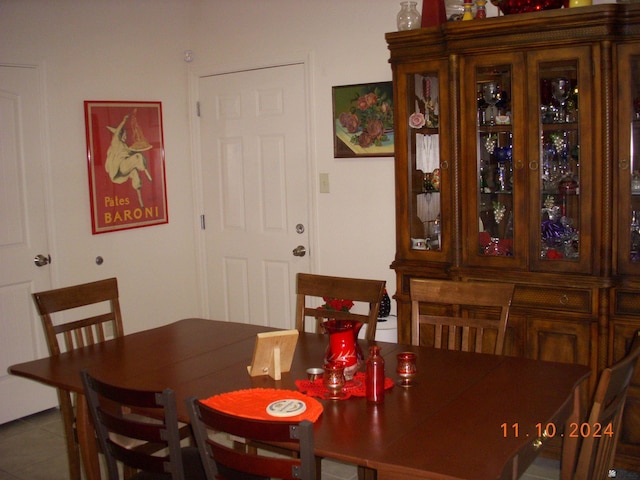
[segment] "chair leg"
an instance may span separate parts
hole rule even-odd
[[[74,420],[75,416],[71,399],[69,392],[64,390],[58,390],[58,396],[61,413],[62,413],[69,469],[69,476],[70,480],[81,480],[81,463],[78,443],[76,438],[76,434],[74,426]]]
[[[361,466],[358,466],[357,470],[358,476],[358,480],[376,480],[377,476],[377,472],[376,470]]]
[[[316,477],[315,475],[316,480],[321,480],[322,476],[322,467],[321,463],[322,461],[322,457],[315,456],[315,463]]]

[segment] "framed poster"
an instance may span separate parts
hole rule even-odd
[[[394,156],[393,89],[392,82],[383,82],[332,87],[333,108],[334,158],[352,157]]]
[[[92,228],[94,234],[168,223],[161,102],[84,101]]]

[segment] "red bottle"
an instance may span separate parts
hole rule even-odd
[[[380,354],[380,347],[375,345],[370,347],[370,354],[366,362],[366,374],[365,389],[367,401],[371,403],[384,403],[384,383],[385,379],[384,364],[384,359]]]

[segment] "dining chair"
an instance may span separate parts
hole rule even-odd
[[[299,479],[306,480],[315,480],[316,476],[315,468],[313,424],[309,421],[293,422],[283,419],[270,421],[237,416],[209,407],[194,397],[187,399],[187,406],[194,435],[207,480],[266,480],[272,478],[287,480]],[[232,443],[228,440],[229,436],[236,439],[243,439],[248,446],[250,442],[285,444],[289,448],[297,450],[297,456],[277,455],[259,450],[243,449],[238,446],[239,442]]]
[[[296,291],[296,329],[303,333],[305,329],[305,321],[307,317],[314,318],[316,323],[315,332],[322,331],[322,323],[324,319],[333,318],[341,320],[355,320],[367,324],[366,335],[366,340],[374,340],[376,331],[378,314],[386,282],[380,280],[362,279],[330,276],[302,273],[298,273]],[[353,313],[349,311],[340,311],[328,310],[321,307],[313,307],[307,306],[307,298],[321,298],[344,299],[368,304],[368,314]]]
[[[434,348],[502,354],[504,349],[506,329],[514,288],[514,284],[486,282],[469,282],[427,279],[410,279],[411,317],[411,341],[413,345],[420,345],[423,338],[427,336],[424,332],[426,324],[430,327]]]
[[[127,388],[102,381],[92,376],[85,368],[81,373],[82,382],[100,450],[104,455],[109,480],[119,480],[118,461],[137,473],[127,478],[134,480],[205,480],[206,478],[197,448],[192,446],[182,447],[174,391],[168,388],[161,391],[150,391]],[[129,415],[130,410],[135,410],[135,415]]]
[[[620,432],[624,407],[629,386],[633,377],[640,353],[640,331],[637,331],[626,356],[616,363],[602,371],[598,382],[587,422],[578,426],[582,429],[578,433],[582,439],[574,479],[579,480],[598,480],[610,477],[610,472],[613,468],[616,448]],[[589,429],[588,433],[582,430],[584,424]],[[596,434],[595,428],[599,430]]]
[[[120,306],[117,279],[111,278],[103,280],[35,293],[32,296],[43,325],[50,356],[58,355],[62,352],[101,342],[110,336],[117,337],[124,335]],[[71,480],[81,480],[81,463],[75,428],[75,415],[74,410],[75,400],[69,391],[58,389],[57,391],[66,439],[67,453]]]

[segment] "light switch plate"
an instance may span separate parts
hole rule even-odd
[[[319,176],[319,189],[320,193],[330,193],[329,173],[320,173]]]

